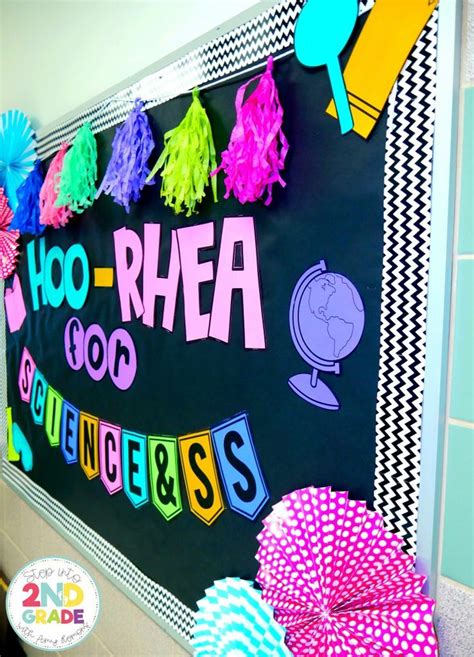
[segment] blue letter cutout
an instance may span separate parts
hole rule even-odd
[[[67,464],[78,463],[78,442],[79,420],[79,410],[66,401],[64,399],[63,404],[61,423],[61,449],[65,460]]]
[[[255,450],[246,412],[234,417],[211,429],[212,437],[220,472],[226,492],[230,508],[253,521],[269,498],[268,492],[255,451]]]

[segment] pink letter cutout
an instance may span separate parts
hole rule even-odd
[[[24,347],[20,364],[18,384],[19,386],[20,396],[23,402],[30,403],[34,376],[36,369],[36,365],[27,348]]]
[[[168,272],[168,277],[163,277],[158,275],[160,252],[161,224],[144,224],[144,255],[143,278],[143,302],[144,308],[143,323],[151,327],[155,326],[155,300],[158,295],[164,297],[164,302],[162,322],[162,327],[169,331],[173,331],[177,299],[180,270],[179,255],[176,231],[171,230],[171,247]]]
[[[131,321],[131,304],[138,319],[143,313],[143,306],[137,286],[137,279],[141,270],[143,259],[143,249],[139,236],[132,230],[124,227],[113,232],[114,238],[115,255],[118,287],[121,309],[122,321],[127,322]],[[130,250],[132,257],[130,265],[128,267],[127,254]]]
[[[245,347],[249,349],[265,349],[266,345],[264,329],[258,267],[255,229],[253,217],[229,217],[224,220],[212,310],[209,336],[227,343],[229,339],[232,297],[233,290],[238,289],[242,290],[244,325]],[[241,249],[241,262],[237,262],[237,249]]]
[[[186,334],[187,342],[207,338],[209,333],[210,313],[200,314],[200,283],[212,281],[214,277],[214,267],[211,261],[199,263],[199,249],[214,247],[214,222],[208,223],[182,228],[177,230],[178,236],[179,250],[183,282],[184,307]]]

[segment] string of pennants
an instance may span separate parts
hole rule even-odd
[[[138,508],[151,501],[168,522],[183,511],[179,471],[180,464],[191,512],[209,527],[224,511],[222,487],[225,491],[229,508],[253,521],[270,497],[256,453],[247,414],[243,412],[210,428],[177,437],[143,434],[128,430],[76,408],[48,383],[25,346],[21,358],[18,382],[21,400],[30,405],[33,423],[43,426],[51,448],[60,447],[67,464],[79,463],[89,481],[99,476],[109,496],[123,490],[134,507]],[[7,412],[7,456],[10,461],[21,461],[25,470],[30,471],[34,465],[31,447],[20,428],[13,420],[10,407]]]

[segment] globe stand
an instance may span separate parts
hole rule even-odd
[[[312,374],[302,373],[294,376],[289,379],[288,384],[295,393],[306,401],[314,405],[327,410],[339,411],[340,405],[337,399],[329,387],[324,382],[319,379],[319,371],[314,368]]]

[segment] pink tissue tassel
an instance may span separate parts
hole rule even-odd
[[[286,184],[279,173],[283,168],[289,145],[282,129],[283,109],[279,101],[278,92],[272,75],[273,59],[269,56],[265,72],[256,76],[239,88],[236,97],[236,122],[231,135],[227,150],[223,152],[221,165],[210,175],[215,175],[222,169],[225,174],[226,199],[232,193],[241,203],[250,202],[265,198],[264,204],[269,205],[272,200],[272,185],[278,181],[284,188]],[[246,100],[243,99],[248,88],[255,80],[259,80],[256,88]]]
[[[46,225],[50,225],[56,228],[64,227],[73,215],[73,213],[68,206],[55,207],[55,205],[58,193],[60,177],[63,166],[64,158],[69,147],[68,143],[63,143],[58,152],[51,162],[42,187],[40,193],[40,223]]]

